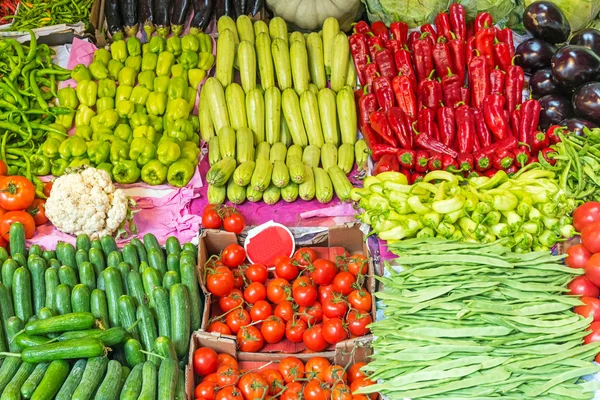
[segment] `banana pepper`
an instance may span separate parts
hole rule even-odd
[[[179,159],[181,154],[181,150],[178,144],[174,141],[170,139],[163,138],[159,144],[157,149],[157,153],[158,159],[162,164],[166,165],[170,165]]]
[[[127,67],[131,68],[136,71],[137,74],[141,71],[142,61],[142,56],[131,56],[131,55],[126,59],[125,63],[125,67]]]
[[[155,130],[152,126],[144,125],[138,127],[134,129],[133,134],[133,138],[140,137],[141,137],[145,138],[154,143],[156,143],[158,139],[158,136]]]
[[[108,64],[109,77],[112,79],[117,79],[119,73],[122,68],[124,68],[124,64],[117,60],[113,59],[111,59]]]
[[[141,172],[137,165],[135,161],[131,160],[123,160],[114,164],[112,172],[115,181],[122,184],[128,184],[135,183],[139,178]]]
[[[154,71],[150,71],[143,71],[139,74],[138,75],[138,83],[151,91],[154,90],[154,80],[156,76]]]
[[[150,185],[158,185],[163,183],[166,179],[168,170],[166,166],[161,163],[157,160],[152,160],[143,166],[141,173],[141,177],[144,182]]]
[[[77,82],[86,81],[92,80],[92,77],[88,69],[85,65],[81,64],[77,64],[71,73],[71,78],[75,80]]]
[[[168,182],[173,186],[178,187],[183,187],[187,185],[193,176],[195,171],[194,165],[188,160],[182,158],[171,164],[168,170],[167,177]]]
[[[197,37],[192,34],[187,34],[182,37],[181,42],[182,51],[189,51],[198,52],[198,51],[200,47],[200,43]]]
[[[182,45],[181,40],[178,36],[174,35],[173,35],[166,40],[166,50],[172,53],[176,56],[180,55],[182,52]]]
[[[132,93],[130,99],[134,104],[145,105],[147,101],[150,91],[149,89],[143,86],[138,86],[133,87]]]
[[[114,80],[110,79],[102,79],[98,81],[98,85],[97,96],[101,98],[104,97],[109,97],[114,98],[116,94],[116,83]]]
[[[154,91],[156,92],[163,93],[167,93],[170,80],[171,79],[167,76],[157,76],[154,80]]]
[[[76,136],[72,136],[62,142],[59,148],[59,153],[62,158],[66,159],[70,159],[76,157],[80,157],[86,154],[87,149],[86,142],[80,137]]]
[[[171,78],[168,86],[168,98],[172,100],[178,99],[185,98],[187,91],[186,93],[188,87],[186,79],[182,77],[175,77]]]
[[[144,137],[137,137],[132,140],[130,147],[129,158],[137,162],[138,166],[142,167],[143,166],[155,158],[156,158],[156,146],[149,140]]]
[[[115,105],[113,97],[102,97],[98,99],[97,100],[96,105],[96,109],[98,113],[101,113],[106,110],[113,109]]]
[[[164,114],[166,109],[167,99],[166,93],[154,92],[149,93],[146,105],[147,110],[150,115],[154,115],[159,116]]]
[[[118,77],[119,85],[135,86],[137,74],[135,70],[133,68],[129,67],[126,66],[119,71]]]
[[[126,142],[131,142],[131,141],[133,137],[133,132],[131,127],[127,124],[119,124],[114,131],[113,134],[115,137],[120,139]]]
[[[98,86],[95,81],[85,80],[78,83],[76,91],[78,99],[81,104],[89,107],[93,107],[95,105],[97,96]]]
[[[89,141],[87,144],[87,155],[91,163],[98,165],[106,162],[109,158],[111,146],[110,142],[102,141]]]
[[[175,64],[175,59],[173,54],[169,52],[164,51],[159,54],[156,70],[156,76],[170,76],[171,68]]]
[[[129,56],[140,56],[141,54],[142,46],[141,42],[137,37],[133,36],[127,39],[126,45]]]
[[[88,68],[93,78],[96,80],[106,79],[108,76],[109,72],[107,68],[102,62],[98,61],[95,61],[90,64]]]
[[[83,104],[82,103],[79,107],[75,117],[75,125],[78,126],[85,125],[89,126],[91,121],[91,118],[95,116],[96,114],[92,109],[87,106]]]
[[[124,63],[128,55],[127,52],[127,48],[126,44],[124,40],[116,40],[118,41],[113,41],[111,45],[111,52],[112,58],[117,60]]]
[[[110,52],[104,48],[98,48],[94,53],[93,61],[102,63],[103,65],[107,67],[112,57]]]
[[[128,159],[129,155],[129,144],[123,140],[113,137],[110,149],[110,161],[114,164],[121,161]]]

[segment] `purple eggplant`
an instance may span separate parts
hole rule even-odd
[[[551,70],[550,68],[545,68],[536,71],[531,77],[529,81],[530,92],[531,92],[533,98],[538,99],[543,96],[551,94],[560,94],[562,88],[553,80]]]
[[[158,35],[164,38],[168,35],[170,30],[169,23],[170,0],[154,0],[154,10],[153,14],[154,22]]]
[[[180,36],[183,30],[184,26],[188,19],[191,4],[191,0],[175,0],[172,6],[172,10],[170,16],[171,29],[172,33],[176,36]]]
[[[600,57],[600,31],[592,28],[587,28],[589,29],[584,29],[575,34],[571,39],[569,43],[573,45],[578,45],[586,47],[593,51],[597,55]]]
[[[552,58],[556,51],[556,47],[552,44],[537,38],[532,38],[523,42],[516,48],[515,55],[515,63],[523,68],[526,73],[532,73],[540,69],[545,68],[550,66]]]
[[[154,31],[153,18],[153,0],[140,0],[138,20],[140,25],[146,33],[147,41],[149,41],[151,36]]]
[[[586,47],[573,45],[568,45],[558,50],[552,58],[552,73],[555,80],[562,86],[574,88],[586,83],[600,78],[600,57]]]
[[[214,6],[214,0],[193,0],[194,16],[190,24],[190,32],[195,34],[201,31],[204,31],[210,22],[212,13]]]
[[[550,126],[566,119],[573,117],[574,115],[570,100],[560,95],[552,94],[541,97],[539,100],[541,108],[539,119],[539,127],[545,130]]]
[[[567,40],[571,32],[571,27],[565,15],[557,5],[549,1],[536,1],[528,6],[525,10],[523,17],[523,24],[526,30],[536,37],[551,43],[563,43]]]
[[[226,15],[231,17],[234,18],[233,15],[234,13],[232,0],[216,0],[215,9],[215,18],[218,20],[221,16]]]
[[[119,0],[120,2],[121,15],[123,19],[125,33],[128,37],[132,37],[136,35],[138,30],[138,0]]]
[[[119,6],[119,0],[106,0],[104,11],[107,22],[109,32],[113,41],[123,39],[123,24],[121,18]]]
[[[247,0],[246,8],[245,13],[247,15],[254,16],[258,14],[259,12],[263,11],[264,5],[264,0]]]
[[[567,127],[568,131],[573,133],[578,136],[584,135],[583,131],[584,127],[589,129],[593,129],[599,126],[594,123],[590,121],[580,118],[570,118],[560,122],[558,125]]]
[[[591,121],[600,125],[600,82],[590,82],[576,89],[572,99],[574,110],[576,115]]]

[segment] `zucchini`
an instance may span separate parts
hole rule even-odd
[[[298,41],[304,44],[306,44],[306,39],[303,33],[298,31],[294,31],[289,34],[289,39],[290,47],[293,42]]]
[[[305,41],[296,40],[290,43],[290,49],[291,71],[293,82],[293,86],[297,94],[300,95],[304,94],[308,89],[310,78],[308,66],[308,56]]]
[[[251,160],[240,164],[235,170],[232,177],[233,181],[237,184],[241,186],[246,186],[250,183],[255,166],[255,161]]]
[[[315,181],[315,195],[317,199],[320,203],[326,203],[330,202],[333,196],[333,189],[331,181],[327,173],[324,169],[316,167],[318,168],[313,168],[313,172]]]
[[[338,161],[337,158],[338,154],[338,150],[336,146],[330,143],[325,143],[321,150],[321,164],[324,170],[327,171],[329,167],[334,166],[332,165],[337,165]]]
[[[331,66],[331,74],[330,79],[331,89],[336,92],[342,89],[346,84],[348,71],[349,55],[349,44],[347,35],[343,32],[339,32],[333,39]]]
[[[110,328],[110,324],[109,320],[107,300],[106,295],[104,291],[99,289],[94,289],[91,294],[90,299],[90,304],[91,312],[98,321],[99,328],[104,329]]]
[[[248,128],[245,127],[238,130],[235,136],[236,146],[235,152],[238,164],[254,160],[255,158],[254,137],[252,131]]]
[[[324,58],[323,43],[321,37],[317,32],[313,32],[308,35],[306,42],[308,60],[308,64],[312,83],[315,84],[318,89],[322,89],[326,87],[327,80],[325,71]]]
[[[153,296],[153,291],[154,287],[160,286],[160,279],[157,271],[150,267],[145,269],[142,275],[142,280],[145,294],[149,304],[152,306],[154,305]]]
[[[271,146],[269,159],[273,163],[276,161],[281,161],[286,162],[287,148],[282,142],[277,142]]]
[[[304,147],[308,144],[308,140],[301,113],[299,100],[296,92],[292,89],[285,89],[282,94],[282,110],[294,144]]]
[[[142,388],[142,374],[143,364],[138,364],[133,367],[130,373],[125,382],[120,394],[120,400],[137,400]]]
[[[299,194],[300,198],[306,201],[310,201],[315,197],[316,191],[313,171],[308,165],[304,165],[305,172],[304,181],[299,186]]]
[[[303,120],[309,144],[314,145],[320,148],[323,146],[324,141],[321,128],[321,124],[318,107],[317,98],[313,92],[306,90],[300,97],[300,106]]]
[[[14,278],[14,273],[19,266],[17,262],[13,259],[9,259],[4,261],[2,265],[2,269],[1,273],[2,277],[2,282],[10,292],[12,289]]]
[[[118,301],[119,319],[122,326],[129,331],[132,337],[138,341],[140,337],[137,325],[135,325],[136,321],[136,309],[135,304],[133,300],[130,296],[126,295],[122,295]]]
[[[130,271],[132,270],[129,264],[125,262],[121,262],[118,266],[117,268],[118,268],[121,279],[124,292],[125,293],[129,292],[127,278],[129,274]]]
[[[233,75],[236,42],[234,38],[234,34],[230,29],[221,30],[217,43],[217,52],[216,63],[215,78],[219,80],[223,87],[226,87],[232,83]]]
[[[188,288],[190,306],[191,318],[190,322],[192,331],[195,331],[201,328],[203,306],[199,291],[197,271],[195,263],[187,262],[183,262],[181,265],[181,282]]]
[[[219,142],[219,153],[222,158],[236,158],[236,133],[234,129],[229,126],[225,126],[218,132]]]
[[[154,342],[157,336],[157,330],[154,317],[149,307],[145,305],[139,305],[137,309],[137,317],[140,321],[138,326],[140,334],[141,342],[145,350],[149,352],[153,351]],[[157,365],[159,364],[158,357],[150,355],[148,357],[149,360]]]
[[[170,289],[173,285],[177,283],[181,283],[180,275],[178,272],[174,271],[169,271],[164,275],[162,285],[165,289],[170,290]]]
[[[287,165],[282,161],[278,160],[273,163],[273,168],[271,177],[273,185],[278,188],[283,188],[288,184],[290,179],[289,172]]]
[[[20,267],[16,269],[13,278],[13,303],[15,315],[24,321],[26,321],[33,316],[32,295],[31,275],[29,271],[26,267]]]
[[[120,274],[118,270],[112,267],[108,267],[103,273],[106,289],[106,296],[110,326],[120,326],[120,322],[118,308],[118,299],[124,294],[124,290],[122,286],[122,282]]]
[[[274,145],[280,142],[281,136],[281,93],[279,89],[275,87],[271,87],[265,90],[264,98],[265,108],[265,132],[266,140],[270,145]]]
[[[275,17],[270,20],[269,25],[269,33],[272,40],[278,38],[282,39],[285,43],[286,47],[288,46],[288,32],[287,25],[284,19],[280,17]]]
[[[147,303],[147,299],[145,294],[141,276],[139,272],[135,270],[130,270],[128,277],[128,290],[127,294],[131,296],[135,301],[136,305],[143,304]]]
[[[350,87],[346,86],[339,91],[336,98],[336,103],[339,122],[341,135],[341,142],[355,145],[357,134],[357,118],[354,94]]]
[[[239,43],[237,55],[239,66],[241,85],[245,93],[257,87],[256,86],[256,66],[257,60],[254,45],[248,41],[244,40]]]
[[[199,125],[201,138],[206,142],[209,142],[216,137],[210,109],[210,105],[208,103],[207,92],[201,89],[200,95],[198,111]]]
[[[350,173],[354,165],[354,145],[349,143],[343,143],[338,149],[338,165],[342,170],[346,174]]]
[[[73,394],[73,400],[86,400],[91,399],[96,389],[102,380],[107,368],[109,362],[106,356],[102,355],[103,356],[95,356],[89,359],[86,366],[79,384]]]
[[[165,336],[160,336],[156,338],[154,346],[156,353],[161,356],[165,358],[170,358],[178,362],[178,357],[175,350],[173,343],[169,337]]]
[[[290,179],[293,183],[300,184],[304,183],[307,177],[306,170],[306,166],[302,161],[293,159],[287,163],[288,169],[289,169]],[[288,153],[289,155],[289,150]]]
[[[33,299],[33,310],[36,315],[42,307],[43,308],[45,304],[46,289],[45,288],[45,280],[44,276],[46,268],[46,263],[44,259],[40,257],[36,257],[38,258],[31,260],[28,264],[29,269],[31,274],[31,278]]]
[[[338,20],[334,17],[330,17],[324,20],[323,27],[323,45],[324,63],[327,75],[331,75],[331,69],[333,61],[337,56],[334,52],[334,39],[340,31],[339,24]]]
[[[222,16],[218,18],[217,25],[217,29],[220,35],[224,30],[229,29],[234,35],[234,43],[237,44],[239,43],[239,39],[235,22],[232,18],[227,15],[222,15]]]
[[[81,250],[77,250],[75,255],[77,268],[79,269],[82,263],[85,262],[89,261],[89,255],[87,251],[80,249]]]
[[[240,85],[234,82],[233,82],[227,86],[225,90],[225,96],[231,128],[235,129],[236,131],[247,126],[247,122],[245,104],[245,96],[244,91]]]
[[[55,343],[51,343],[27,348],[22,351],[21,357],[24,362],[36,363],[50,361],[57,359],[67,359],[88,358],[105,355],[107,351],[102,342],[96,339],[76,339]]]
[[[346,81],[345,85],[349,87],[354,91],[356,89],[357,85],[357,76],[355,66],[350,54],[349,58],[348,67],[346,77]]]
[[[261,85],[264,90],[275,86],[273,60],[271,48],[271,39],[268,33],[263,32],[256,35],[255,44],[259,72]]]
[[[24,328],[24,324],[22,320],[17,316],[13,316],[8,319],[5,326],[6,330],[6,337],[9,344],[9,348],[11,352],[18,352],[19,348],[16,342],[16,337],[22,332]]]
[[[263,192],[255,190],[252,186],[251,187],[250,185],[246,187],[246,197],[248,201],[253,202],[257,202],[261,200],[262,200]]]
[[[132,269],[137,270],[139,267],[140,262],[136,247],[130,243],[123,246],[122,253],[123,261],[129,264]]]
[[[207,197],[209,204],[220,204],[224,203],[226,196],[226,186],[216,186],[209,183],[207,191]]]
[[[63,266],[69,266],[75,270],[77,267],[75,255],[76,253],[75,247],[69,243],[64,243],[62,247],[60,252],[57,251],[57,256],[59,260]]]
[[[88,288],[90,292],[96,288],[96,277],[93,265],[89,262],[84,262],[79,268],[80,280],[81,284],[84,284]]]
[[[123,260],[121,253],[118,251],[114,251],[108,254],[106,265],[107,263],[107,267],[110,267],[117,268],[120,263],[124,261]]]
[[[76,239],[76,249],[78,250],[82,250],[88,253],[91,248],[91,241],[88,235],[86,234],[79,234]]]
[[[299,194],[299,189],[298,184],[290,181],[286,186],[281,189],[281,196],[283,200],[289,203],[290,203],[294,202],[297,198]]]
[[[212,136],[208,142],[208,161],[210,166],[212,166],[221,160],[219,139],[218,136]]]
[[[165,243],[165,247],[167,255],[169,255],[173,254],[179,257],[181,253],[182,249],[181,248],[181,244],[179,240],[176,236],[172,236],[168,237]]]
[[[175,254],[168,254],[167,257],[166,261],[167,267],[167,272],[171,272],[171,271],[179,273],[180,267],[180,259],[179,255]],[[164,275],[163,278],[164,280]]]
[[[122,368],[120,362],[113,360],[109,360],[107,367],[106,374],[100,385],[97,390],[94,399],[97,400],[113,400],[117,399],[121,389],[121,385],[118,383],[121,381],[122,373]]]
[[[167,358],[162,360],[159,370],[158,375],[158,400],[167,400],[175,398],[176,389],[178,378],[178,368],[177,361],[169,358]]]
[[[254,143],[257,144],[265,140],[265,110],[264,99],[262,93],[259,89],[256,88],[249,91],[246,95],[246,107],[248,123],[248,126],[252,131],[254,135]]]
[[[33,394],[43,378],[50,364],[51,363],[38,363],[35,367],[29,376],[25,381],[21,387],[20,391],[22,397],[26,399],[30,399]]]
[[[237,32],[238,32],[240,43],[245,40],[254,45],[254,33],[252,21],[247,15],[239,15],[236,21]]]
[[[190,327],[190,303],[189,292],[186,286],[182,284],[176,284],[171,288],[170,295],[171,323],[171,338],[175,347],[177,354],[181,359],[186,357],[188,348],[191,330]]]
[[[25,233],[25,229],[23,224],[19,222],[15,222],[10,225],[9,232],[9,245],[10,253],[13,257],[17,254],[27,255],[27,251]]]
[[[23,362],[8,384],[6,385],[0,397],[4,400],[21,400],[21,395],[20,391],[23,384],[31,374],[35,368],[35,363]]]
[[[257,191],[263,191],[267,188],[271,181],[271,178],[273,166],[268,158],[261,158],[256,161],[256,165],[252,176],[250,185]]]
[[[57,333],[71,331],[90,329],[94,325],[95,319],[94,315],[89,312],[77,312],[68,314],[55,316],[45,319],[27,323],[25,327],[25,332],[29,335],[45,335],[51,333]]]
[[[210,168],[206,175],[206,179],[209,184],[216,186],[224,186],[227,182],[233,173],[237,165],[235,159],[231,158],[224,158],[218,162]]]
[[[104,235],[100,240],[102,247],[103,253],[107,255],[110,255],[111,253],[119,250],[115,240],[111,235]]]
[[[267,25],[264,21],[260,20],[256,20],[255,22],[254,20],[254,33],[256,38],[260,33],[264,33],[269,34],[269,29]]]
[[[268,159],[270,156],[270,145],[268,142],[264,141],[259,143],[256,147],[254,159],[255,162],[258,158],[263,157]]]
[[[142,389],[138,398],[138,400],[155,400],[157,396],[157,387],[156,389],[158,378],[156,364],[151,362],[146,362],[143,364],[142,375]]]
[[[321,152],[320,148],[314,145],[308,145],[304,150],[302,156],[302,162],[312,168],[316,168],[320,165],[321,157]]]
[[[275,204],[279,201],[280,197],[280,188],[279,188],[275,186],[271,183],[268,187],[263,193],[263,201],[267,204],[271,205]]]
[[[147,252],[144,244],[137,238],[132,238],[130,242],[132,244],[135,246],[138,254],[138,258],[140,263],[145,262],[147,262]]]
[[[76,389],[80,383],[88,361],[84,359],[76,361],[74,365],[60,389],[56,396],[56,400],[68,400],[72,399],[73,394]]]
[[[67,361],[63,360],[55,360],[50,362],[41,380],[30,397],[31,400],[50,400],[57,394],[69,374],[69,365]],[[75,365],[73,369],[78,368],[82,365],[85,365],[86,361],[84,360],[80,360]],[[22,390],[23,397],[27,397],[25,395]],[[83,373],[83,369],[81,369],[81,373]]]
[[[89,252],[89,259],[94,268],[95,274],[98,278],[106,267],[104,256],[101,250],[96,248],[92,248]]]
[[[317,99],[318,100],[319,112],[324,142],[333,144],[337,147],[340,141],[339,134],[338,119],[336,111],[336,95],[330,88],[324,88],[319,91]]]
[[[5,358],[0,367],[0,395],[6,387],[10,382],[12,378],[17,372],[22,364],[22,360],[18,357],[5,357]]]
[[[280,38],[272,38],[271,49],[273,59],[277,78],[278,86],[282,91],[292,87],[293,83],[290,59],[290,53],[287,41]]]
[[[142,365],[145,362],[146,358],[142,351],[142,346],[140,342],[134,339],[129,339],[125,343],[124,350],[126,361],[129,366],[133,368],[138,365]]]
[[[69,285],[72,289],[78,282],[77,276],[75,273],[74,269],[68,266],[64,265],[60,267],[58,272],[59,276],[59,280],[61,284]]]
[[[231,178],[227,185],[227,197],[230,202],[237,205],[242,204],[246,199],[245,192],[245,188],[237,184]]]
[[[350,195],[353,187],[346,175],[341,169],[338,165],[334,165],[326,169],[330,177],[336,194],[338,198],[342,201],[346,201],[350,199]]]

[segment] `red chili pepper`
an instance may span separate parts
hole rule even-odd
[[[474,24],[475,32],[479,32],[481,29],[486,28],[492,28],[493,26],[493,20],[492,15],[486,12],[481,12],[476,16]]]
[[[423,24],[420,29],[421,33],[429,33],[430,37],[433,41],[433,42],[437,41],[438,35],[438,34],[435,28],[432,24]]]
[[[371,157],[372,157],[374,161],[378,161],[385,155],[391,155],[396,156],[397,152],[398,154],[398,149],[394,146],[393,146],[386,144],[376,144],[371,148]]]
[[[538,125],[541,106],[538,100],[532,99],[527,99],[521,106],[521,117],[518,136],[520,141],[526,139],[525,143],[529,145],[533,145],[532,140]],[[548,147],[548,142],[547,144],[540,147]]]
[[[414,63],[416,67],[417,77],[419,82],[423,81],[429,77],[434,69],[433,60],[433,46],[431,42],[426,38],[431,34],[427,33],[423,33],[419,39],[415,42],[414,49]]]
[[[457,159],[448,155],[443,155],[442,158],[442,169],[449,172],[456,173],[460,172],[460,168],[458,164]]]
[[[489,178],[493,178],[494,176],[498,171],[497,169],[493,168],[484,172],[484,176],[488,177]]]
[[[492,140],[491,133],[485,122],[485,119],[481,110],[473,109],[473,113],[475,125],[476,130],[479,144],[483,148],[488,146],[492,144]]]
[[[391,54],[393,54],[403,48],[403,44],[400,41],[396,40],[388,40],[388,41],[384,43],[386,49],[387,49],[393,53]]]
[[[400,21],[390,23],[390,31],[392,35],[392,38],[398,41],[403,45],[407,44],[408,32],[408,24],[404,22]]]
[[[457,162],[459,166],[462,171],[472,171],[474,167],[474,160],[472,154],[468,153],[462,153],[458,155]]]
[[[469,83],[471,90],[471,105],[475,108],[481,109],[483,106],[483,100],[489,92],[489,71],[484,57],[480,56],[475,56],[471,61],[469,65]]]
[[[512,29],[508,28],[502,28],[504,29],[499,29],[496,33],[496,37],[499,42],[505,43],[509,45],[509,49],[511,53],[511,61],[514,56],[514,46],[513,33]]]
[[[349,37],[349,44],[355,69],[358,75],[359,81],[364,86],[366,82],[364,77],[363,72],[366,66],[369,61],[367,41],[366,37],[362,34],[355,33]]]
[[[423,181],[425,174],[423,173],[415,172],[413,173],[412,173],[410,182],[413,184]]]
[[[475,25],[474,20],[467,22],[467,40],[470,38],[474,37],[476,32],[475,29]]]
[[[531,158],[530,156],[529,164],[538,163],[539,161],[538,157],[536,156],[532,156]]]
[[[405,149],[401,149],[397,154],[397,158],[399,163],[401,167],[406,168],[410,170],[411,169],[415,166],[416,158],[416,152],[413,150]]]
[[[450,57],[453,68],[454,73],[459,76],[460,79],[464,84],[466,67],[465,62],[465,42],[456,38],[454,38],[448,42],[448,45],[450,53]],[[454,35],[452,31],[450,35]]]
[[[393,107],[388,110],[387,115],[388,120],[390,126],[396,137],[399,144],[400,148],[405,149],[413,149],[413,135],[411,127],[411,122],[407,115],[401,108],[397,107]]]
[[[364,125],[360,128],[361,134],[362,132],[363,137],[367,143],[368,147],[371,149],[382,141],[379,137],[378,135],[373,129],[369,123]]]
[[[489,76],[490,84],[490,93],[504,94],[505,78],[505,73],[503,70],[496,68],[490,72],[490,78]]]
[[[370,115],[379,109],[379,106],[375,95],[371,93],[367,93],[367,86],[365,86],[363,95],[359,98],[358,102],[359,120],[359,126],[361,127],[370,123]]]
[[[505,170],[509,177],[511,177],[518,172],[520,168],[516,165],[516,161],[515,164],[514,164]]]
[[[384,111],[377,111],[372,113],[370,117],[371,126],[374,131],[378,133],[380,138],[386,143],[392,146],[397,148],[398,144],[394,136]]]
[[[468,87],[464,86],[462,87],[461,88],[461,102],[462,102],[467,105],[470,105],[470,98],[471,92]]]
[[[392,81],[392,88],[398,105],[408,116],[412,120],[416,119],[417,115],[417,100],[415,94],[415,88],[411,79],[404,75],[398,75]]]
[[[476,171],[472,170],[474,171],[464,171],[463,174],[464,178],[469,179],[482,176],[482,175],[480,172]]]
[[[492,164],[494,168],[500,170],[500,169],[505,170],[513,165],[515,158],[514,154],[509,150],[505,149],[501,149],[495,151]]]
[[[411,52],[414,52],[414,48],[417,41],[421,37],[421,33],[417,31],[414,31],[409,34],[407,42],[408,47]]]
[[[514,151],[515,158],[515,162],[516,166],[517,164],[521,167],[522,167],[528,164],[530,160],[530,153],[528,149],[523,146]]]
[[[379,37],[382,41],[386,41],[389,40],[389,32],[387,27],[384,22],[378,21],[376,21],[371,24],[371,29],[375,36]]]
[[[475,47],[478,51],[480,56],[484,57],[489,70],[491,71],[495,66],[494,57],[493,47],[495,38],[493,28],[483,28],[477,32],[475,38]]]
[[[513,62],[507,69],[506,72],[505,83],[506,109],[511,113],[516,107],[522,103],[522,94],[524,83],[524,71],[520,66],[514,65],[514,59]]]
[[[419,134],[426,134],[437,140],[440,140],[439,130],[436,121],[436,111],[429,108],[423,108],[418,112],[417,125]]]
[[[544,148],[548,147],[550,144],[549,139],[545,133],[541,131],[537,131],[533,136],[532,141],[531,148],[532,146],[532,152],[537,153]]]
[[[502,140],[512,135],[512,132],[510,128],[510,124],[504,113],[505,100],[504,96],[497,94],[490,94],[485,97],[483,105],[483,112],[486,123],[496,140]]]
[[[491,167],[491,163],[490,156],[487,154],[481,151],[483,149],[480,149],[480,150],[474,153],[474,166],[476,170],[482,172],[487,170]]]
[[[467,39],[466,11],[463,5],[459,3],[454,3],[449,6],[450,20],[452,31],[456,36],[458,40],[462,41],[466,41]]]
[[[474,117],[469,106],[465,105],[462,105],[456,108],[456,124],[457,128],[456,141],[456,148],[459,153],[470,153],[474,150],[473,145],[474,138],[476,134],[475,123]]]
[[[376,63],[378,67],[380,74],[390,80],[397,75],[397,71],[395,66],[394,59],[392,52],[388,49],[384,48],[380,48],[377,52],[375,58]]]
[[[510,113],[510,123],[512,132],[517,133],[517,138],[519,141],[523,143],[527,143],[527,139],[526,137],[522,137],[519,135],[519,131],[521,116],[521,112],[520,107],[518,107]]]
[[[561,141],[559,136],[558,135],[559,131],[561,133],[566,133],[566,128],[562,126],[558,125],[553,125],[548,128],[548,129],[546,133],[550,142],[550,144],[555,144]]]
[[[553,149],[549,147],[546,148],[542,149],[538,154],[538,159],[541,154],[541,157],[547,162],[553,166],[556,164],[556,159],[552,158],[556,155],[557,155],[556,150]]]
[[[441,12],[436,16],[435,21],[435,25],[438,32],[439,37],[445,37],[447,41],[452,40],[451,33],[452,30],[449,13],[445,12]]]
[[[353,32],[356,33],[363,34],[372,33],[371,27],[370,27],[366,21],[360,21],[358,22],[353,24]]]
[[[365,79],[365,86],[369,86],[372,85],[374,79],[378,77],[380,75],[376,64],[369,61],[364,68],[363,75],[364,81]]]
[[[518,148],[518,141],[514,136],[510,136],[486,147],[482,147],[479,151],[476,151],[474,155],[476,164],[475,165],[477,170],[484,171],[491,167],[491,162],[490,158],[494,158],[493,157],[496,151],[503,150],[510,150],[512,151]]]
[[[475,134],[473,138],[473,151],[477,151],[482,147],[479,141],[479,139],[477,133],[477,129],[475,129]],[[473,108],[471,111],[473,112]]]
[[[511,53],[512,45],[504,42],[496,41],[493,47],[493,49],[495,64],[500,67],[501,70],[506,71],[511,64],[513,57],[514,49]]]
[[[462,101],[462,92],[463,82],[458,75],[452,73],[450,69],[448,69],[448,74],[442,77],[441,84],[443,95],[443,99],[444,103],[449,107],[456,107],[457,104]]]
[[[438,40],[433,49],[433,53],[432,54],[435,68],[439,75],[443,75],[447,70],[453,71],[453,66],[451,60],[450,51],[445,38],[441,36]]]
[[[392,171],[399,172],[400,169],[397,160],[396,155],[391,155],[387,154],[382,156],[380,160],[376,163],[373,170],[372,175],[375,176],[381,173],[386,172]]]
[[[415,123],[413,123],[413,130],[417,136],[415,141],[418,147],[422,148],[429,151],[442,153],[450,156],[455,158],[459,155],[455,150],[445,145],[440,141],[429,135],[425,133],[419,133],[415,128]]]
[[[380,49],[384,48],[384,43],[382,39],[377,36],[371,36],[367,38],[367,44],[371,60],[375,61],[376,59],[376,54]]]
[[[416,156],[415,169],[417,172],[426,172],[428,167],[429,158],[429,154],[427,151],[423,150],[419,150],[416,152]]]
[[[473,36],[468,39],[466,43],[465,58],[465,66],[469,66],[472,60],[475,55],[475,37]]]
[[[439,153],[435,152],[431,152],[430,154],[430,158],[428,164],[428,170],[430,171],[441,170],[442,168],[442,155]]]
[[[439,106],[439,105],[442,100],[442,86],[439,81],[432,78],[434,71],[432,71],[429,78],[420,82],[417,90],[418,110],[419,114],[421,110],[424,106],[425,107],[433,110],[434,114]]]
[[[399,73],[400,74],[407,77],[411,80],[414,90],[416,90],[417,86],[417,79],[413,67],[411,58],[411,54],[407,49],[402,49],[394,53],[394,59],[396,67]]]
[[[394,94],[392,89],[391,84],[389,79],[383,76],[379,76],[373,80],[373,90],[378,102],[380,108],[386,111],[390,108],[394,106]]]
[[[455,112],[453,107],[446,106],[438,108],[437,113],[437,119],[438,127],[440,134],[440,139],[446,146],[453,147],[454,143],[456,130],[455,125]]]

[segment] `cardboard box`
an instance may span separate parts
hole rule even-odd
[[[296,248],[303,247],[329,248],[342,247],[350,254],[361,254],[368,257],[369,253],[364,234],[357,223],[346,226],[336,226],[328,228],[307,229],[303,228],[290,228],[296,241]],[[219,312],[217,300],[213,298],[206,288],[204,278],[204,265],[211,255],[219,254],[226,246],[235,243],[243,243],[243,237],[239,237],[232,233],[218,230],[203,230],[200,234],[198,250],[198,273],[200,284],[205,296],[204,310],[201,330],[205,331],[208,326],[211,316]],[[308,353],[304,343],[291,343],[284,338],[279,344],[266,344],[260,353],[270,353],[282,357],[292,354],[303,360],[313,357],[315,353]],[[376,280],[374,276],[374,269],[372,259],[368,265],[368,276],[365,283],[365,289],[374,294],[376,287]],[[252,360],[256,353],[239,352],[237,357],[241,360]],[[356,341],[362,340],[354,337],[337,345],[352,347]],[[374,321],[376,315],[375,302],[374,300],[371,314]],[[330,346],[327,350],[332,355],[335,350],[334,346]],[[235,341],[235,336],[223,336],[227,338]]]

